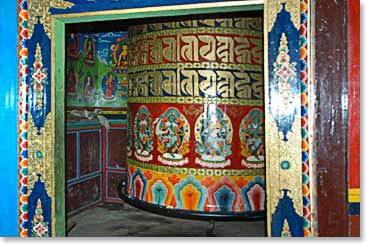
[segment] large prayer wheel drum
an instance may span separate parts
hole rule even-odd
[[[265,197],[264,169],[265,165],[263,95],[263,64],[262,23],[261,18],[231,18],[227,19],[211,19],[149,24],[129,27],[129,66],[128,70],[129,88],[128,106],[129,114],[128,119],[129,129],[127,198],[136,205],[190,216],[263,216]]]

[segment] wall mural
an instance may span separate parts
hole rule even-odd
[[[70,140],[74,143],[66,143],[66,153],[69,157],[74,152],[74,158],[67,158],[66,163],[67,170],[66,175],[67,179],[66,212],[68,216],[74,215],[102,201],[118,201],[117,186],[126,173],[124,149],[125,145],[127,93],[127,32],[91,33],[67,33],[66,57],[66,106],[68,111],[66,140]],[[89,136],[93,132],[99,132],[99,138]],[[91,168],[88,172],[84,170],[87,166]]]
[[[67,85],[66,83],[67,106],[72,107],[126,107],[127,99],[127,33],[123,32],[107,33],[70,33],[67,37]]]
[[[268,220],[269,235],[277,236],[281,235],[308,236],[316,235],[316,222],[313,215],[315,202],[312,185],[312,162],[308,156],[312,142],[307,133],[312,120],[307,111],[308,91],[308,65],[307,56],[309,5],[307,0],[265,1],[264,11],[266,32],[264,38],[266,47],[265,68],[265,99],[282,94],[292,94],[297,104],[294,110],[287,106],[295,121],[284,123],[281,118],[287,116],[265,106],[265,121],[256,110],[262,111],[262,103],[255,102],[263,97],[262,90],[261,71],[246,63],[249,57],[253,57],[252,62],[258,62],[262,55],[255,51],[249,55],[246,49],[248,39],[240,37],[236,31],[227,34],[232,37],[213,38],[213,31],[204,35],[180,36],[183,48],[174,46],[175,42],[166,35],[166,30],[159,30],[160,39],[151,42],[148,35],[136,33],[131,34],[149,43],[150,53],[136,51],[137,55],[128,76],[135,82],[129,84],[129,95],[131,128],[135,128],[133,123],[139,107],[144,103],[153,121],[153,131],[158,130],[159,137],[154,135],[152,161],[142,163],[131,153],[128,172],[132,180],[128,191],[136,197],[155,204],[193,210],[220,211],[251,211],[263,208],[264,191],[263,149],[260,142],[263,138],[263,131],[259,126],[264,120],[266,139],[271,135],[279,135],[270,142],[270,147],[266,149]],[[60,200],[55,201],[54,129],[55,112],[51,107],[52,95],[51,64],[51,14],[85,13],[89,11],[112,10],[160,5],[172,5],[179,4],[174,0],[161,2],[115,1],[81,1],[77,0],[63,1],[19,0],[19,81],[20,85],[19,101],[23,101],[20,107],[19,132],[19,235],[26,236],[62,235],[64,230],[56,228],[63,225],[62,216],[56,214],[56,209],[60,209]],[[98,74],[91,72],[81,73],[70,68],[68,96],[92,103],[94,96],[99,96],[104,104],[113,104],[114,99],[119,99],[120,55],[117,51],[113,56],[109,71]],[[85,67],[99,63],[96,40],[91,36],[84,41],[78,39],[70,42],[70,57],[77,58],[79,48],[84,50],[84,59],[77,62]],[[209,157],[220,158],[219,164],[206,160],[213,168],[195,163],[196,159],[203,161]],[[197,142],[194,135],[197,118],[202,115],[197,127],[205,133]],[[210,113],[197,104],[217,104],[217,108]],[[182,165],[178,168],[165,163],[177,158]],[[286,56],[288,46],[289,61],[282,59],[276,63],[276,57],[282,53]],[[296,158],[287,158],[292,149],[297,149]],[[279,79],[275,78],[274,64],[279,65]],[[180,26],[167,31],[174,35],[180,32]],[[285,151],[274,150],[271,146],[278,143]],[[239,112],[234,107],[238,105],[250,107]],[[165,50],[152,48],[165,42]],[[185,0],[180,3],[196,3],[205,1]],[[181,125],[188,122],[190,130],[183,130]],[[250,41],[252,49],[263,45]],[[166,105],[157,111],[156,103],[161,103]],[[218,143],[225,146],[223,151],[216,149]],[[134,142],[130,142],[130,151],[135,152]],[[149,77],[150,85],[144,84],[144,77]],[[241,176],[229,168],[235,166]],[[218,47],[216,53],[211,50],[214,44]],[[240,160],[232,160],[233,155],[240,156]],[[203,67],[192,66],[193,63],[201,63]],[[145,65],[146,71],[139,70],[140,65]],[[252,138],[251,143],[245,142],[244,138]],[[190,145],[185,144],[188,133]],[[157,81],[162,82],[165,86],[157,86]],[[280,67],[288,63],[288,70]],[[157,179],[157,172],[165,172]],[[283,186],[272,183],[283,181]],[[180,67],[174,66],[177,61],[181,63]],[[37,198],[37,194],[41,194],[43,198]],[[303,234],[300,226],[303,221]],[[170,52],[175,49],[182,52]],[[131,141],[135,140],[133,132]]]

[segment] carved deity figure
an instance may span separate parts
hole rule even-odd
[[[153,145],[154,131],[153,126],[152,119],[148,110],[146,106],[141,106],[138,111],[135,118],[135,122],[134,137],[135,139],[134,144],[136,149],[135,154],[136,158],[142,161],[148,161],[152,160],[152,156],[151,152],[153,149]]]
[[[156,134],[158,138],[158,151],[163,153],[163,158],[159,158],[160,161],[166,164],[183,164],[187,162],[177,162],[183,159],[183,156],[189,152],[189,136],[190,132],[189,125],[187,119],[174,108],[170,108],[163,114],[160,117],[157,121]]]
[[[196,152],[201,155],[201,161],[197,160],[201,165],[201,163],[205,164],[205,162],[217,162],[221,163],[225,162],[227,166],[230,161],[226,160],[226,156],[231,155],[231,142],[233,133],[232,129],[232,125],[229,119],[220,109],[215,106],[212,106],[203,114],[199,117],[195,125],[195,134],[197,145]]]

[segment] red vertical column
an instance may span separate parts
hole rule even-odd
[[[349,157],[349,175],[348,177],[349,181],[348,185],[349,205],[349,236],[360,236],[360,210],[359,212],[360,205],[360,5],[359,1],[353,0],[348,0],[348,70],[349,92],[349,122],[348,120],[349,127],[348,135],[349,147],[348,151]]]
[[[102,148],[102,177],[103,181],[102,186],[102,201],[106,202],[106,198],[107,174],[106,168],[107,168],[106,162],[107,156],[107,134],[108,132],[105,127],[102,127]]]

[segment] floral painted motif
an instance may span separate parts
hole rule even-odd
[[[163,185],[162,181],[159,180],[155,182],[152,187],[153,199],[153,203],[160,205],[163,205],[167,196],[168,191],[164,184]]]
[[[41,48],[38,42],[37,44],[35,56],[35,61],[34,61],[32,70],[31,75],[31,84],[33,88],[35,95],[37,105],[36,105],[38,110],[42,110],[44,103],[44,85],[48,83],[47,78],[47,69],[43,67],[42,56]]]
[[[170,165],[182,165],[188,163],[188,159],[183,156],[189,152],[189,148],[190,126],[187,120],[177,109],[173,108],[169,108],[165,113],[161,115],[157,121],[156,132],[157,137],[158,141],[158,146],[157,150],[163,155],[158,157],[159,161],[165,164]]]
[[[287,134],[291,129],[294,121],[298,103],[295,100],[299,91],[298,92],[297,62],[290,62],[288,43],[287,38],[285,33],[282,33],[279,49],[279,53],[274,64],[273,74],[274,72],[274,82],[276,91],[273,96],[271,106],[271,112],[273,115],[279,129],[283,134],[283,140],[288,142]]]
[[[208,195],[210,207],[211,211],[219,211],[224,212],[239,211],[240,207],[240,190],[235,183],[230,181],[229,177],[223,177],[220,182],[217,182],[212,186],[208,189]]]
[[[154,130],[153,123],[150,113],[146,106],[141,106],[138,111],[135,117],[134,130],[134,135],[135,141],[134,139],[135,149],[135,157],[142,161],[150,161],[153,157],[151,153],[153,149]]]
[[[152,203],[155,204],[165,206],[170,206],[173,195],[173,186],[163,178],[159,177],[158,177],[153,180],[149,181],[148,185],[147,200],[147,201]]]
[[[241,165],[251,168],[263,168],[264,166],[265,153],[264,132],[264,116],[263,112],[259,109],[255,108],[250,111],[241,121],[239,134],[241,143],[241,154],[246,158],[241,161]]]
[[[246,211],[257,211],[264,210],[265,206],[265,184],[262,178],[258,176],[259,177],[256,177],[254,181],[252,181],[246,186],[241,189],[242,196],[244,201],[244,206]]]
[[[51,225],[52,221],[51,212],[51,199],[48,194],[46,188],[45,182],[41,181],[42,174],[37,174],[38,180],[34,183],[32,191],[28,198],[28,202],[29,206],[28,211],[28,217],[29,219],[27,224],[28,232],[29,236],[52,236]]]
[[[131,178],[132,180],[131,185],[129,188],[131,191],[131,195],[139,199],[145,199],[146,189],[147,183],[147,179],[144,175],[142,171],[138,168],[133,174]]]
[[[201,114],[197,120],[195,124],[195,137],[197,146],[196,148],[196,152],[201,155],[201,158],[196,158],[196,163],[204,167],[215,168],[222,168],[227,166],[231,163],[230,159],[226,159],[227,156],[231,155],[231,145],[233,133],[232,123],[229,117],[220,109],[215,105],[209,105],[207,111]]]
[[[199,181],[198,181],[191,175],[189,175],[186,179],[181,181],[177,184],[174,187],[174,194],[177,204],[177,208],[181,209],[192,210],[203,210],[205,201],[207,194],[207,189],[201,185]]]
[[[32,229],[32,236],[37,237],[45,237],[49,236],[48,229],[48,223],[46,222],[44,222],[43,212],[41,203],[40,199],[38,199],[34,217],[32,223],[33,228]]]

